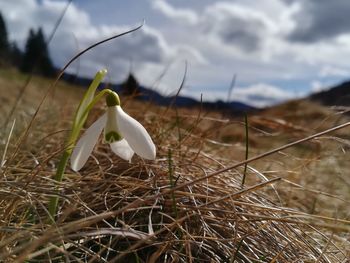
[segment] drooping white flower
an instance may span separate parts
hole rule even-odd
[[[137,121],[124,112],[119,103],[108,103],[108,99],[107,101],[108,108],[106,112],[99,118],[87,129],[74,148],[71,157],[71,168],[75,171],[79,171],[86,163],[103,129],[104,131],[104,142],[109,143],[113,152],[123,159],[130,161],[134,153],[137,153],[140,157],[151,160],[154,160],[156,155],[156,148],[150,136],[142,125]]]

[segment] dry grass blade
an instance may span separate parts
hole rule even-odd
[[[10,155],[16,152],[11,162],[6,162],[0,173],[0,261],[21,262],[28,260],[40,262],[261,262],[347,262],[350,244],[347,238],[350,223],[345,208],[349,206],[350,197],[338,192],[332,192],[330,185],[315,184],[325,171],[320,168],[330,155],[340,157],[337,164],[333,160],[332,167],[344,172],[348,159],[343,150],[347,151],[347,136],[340,130],[350,125],[348,119],[344,120],[344,124],[315,131],[312,136],[305,136],[305,130],[294,130],[294,140],[277,137],[274,127],[250,124],[250,158],[245,160],[244,130],[241,121],[222,119],[222,115],[197,109],[199,113],[185,109],[169,109],[165,116],[163,108],[130,99],[126,109],[148,129],[157,146],[157,161],[147,161],[134,157],[131,163],[123,161],[110,152],[108,145],[99,143],[85,167],[77,174],[67,169],[64,182],[58,183],[51,179],[55,172],[58,155],[62,150],[63,133],[68,128],[69,114],[62,115],[62,122],[50,122],[46,112],[37,115],[38,129],[28,130],[27,135],[30,140],[19,149],[9,143],[8,151]],[[58,187],[62,195],[56,226],[48,224],[47,202]],[[228,142],[222,139],[221,133],[226,129],[242,132]],[[249,164],[244,189],[241,185],[244,164]],[[334,138],[344,138],[335,141],[323,136],[334,132]],[[18,139],[18,134],[14,131],[11,140]],[[337,184],[333,186],[337,190],[345,186]],[[92,115],[100,113],[98,108]],[[321,139],[324,145],[317,145]],[[307,183],[310,177],[312,184]]]
[[[16,121],[15,118],[10,129],[3,152],[2,158],[0,164],[0,172],[1,170],[1,169],[4,165],[6,161],[6,156],[8,148],[13,132]]]

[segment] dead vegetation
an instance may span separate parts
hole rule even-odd
[[[71,114],[78,101],[77,97],[71,96],[72,104],[65,104],[66,97],[58,87],[51,98],[54,104],[47,104],[40,112],[27,134],[23,137],[25,125],[17,121],[11,134],[9,126],[1,131],[2,153],[9,142],[0,174],[0,257],[3,262],[109,262],[347,262],[350,256],[348,208],[350,201],[348,171],[349,128],[302,143],[248,163],[246,184],[242,186],[245,150],[244,122],[241,117],[224,117],[219,113],[165,108],[124,98],[128,112],[146,127],[157,146],[157,159],[153,162],[134,157],[131,163],[123,161],[111,153],[108,145],[98,144],[84,169],[79,174],[67,169],[63,183],[57,183],[52,179],[64,144],[64,139],[71,120]],[[249,156],[253,157],[285,144],[308,136],[348,121],[346,116],[304,100],[283,105],[249,117]],[[48,219],[47,204],[56,187],[59,188],[60,208],[54,225]],[[100,109],[95,109],[89,117],[88,123],[95,119]],[[227,167],[240,163],[237,167],[223,171]],[[20,116],[23,109],[19,109],[13,117]]]

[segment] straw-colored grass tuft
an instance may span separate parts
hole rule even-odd
[[[9,133],[9,128],[2,134],[2,138],[8,138],[10,142],[0,174],[0,259],[4,262],[88,262],[345,262],[349,256],[349,222],[343,214],[341,219],[311,210],[314,200],[325,203],[336,202],[348,207],[349,196],[343,198],[307,185],[301,186],[302,165],[310,167],[318,158],[322,159],[322,148],[317,151],[312,145],[297,152],[281,152],[276,155],[258,160],[248,166],[246,183],[242,187],[243,166],[223,172],[192,184],[192,181],[243,160],[245,155],[244,126],[240,119],[224,119],[218,114],[204,114],[200,109],[175,111],[125,99],[127,111],[147,128],[157,146],[157,161],[147,161],[135,156],[130,164],[111,154],[108,145],[99,143],[85,167],[78,174],[68,169],[63,182],[58,184],[52,179],[64,142],[65,131],[69,126],[71,108],[54,112],[42,112],[25,138],[20,138],[20,132]],[[250,156],[263,152],[270,139],[277,143],[286,141],[273,133],[277,129],[275,125],[267,126],[265,117],[255,116],[250,127],[251,143]],[[60,198],[59,209],[55,225],[50,222],[47,203],[58,185]],[[295,129],[288,125],[293,131],[293,138],[311,134],[315,130]],[[102,110],[102,106],[89,116],[89,123],[95,119]],[[310,199],[301,202],[300,195]]]

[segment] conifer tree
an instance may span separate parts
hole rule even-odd
[[[22,58],[23,54],[21,50],[18,47],[16,42],[12,42],[11,44],[10,42],[10,61],[12,65],[18,68],[19,68],[22,62]]]
[[[7,30],[5,22],[1,13],[0,11],[0,59],[3,61],[8,59],[9,46]]]
[[[26,44],[24,53],[21,65],[21,71],[28,73],[36,73],[41,74],[45,76],[54,76],[55,72],[55,69],[49,55],[48,49],[46,44],[45,39],[43,32],[41,28],[39,28],[36,33],[33,29],[30,29]]]
[[[29,73],[34,69],[34,64],[36,61],[37,56],[38,52],[36,43],[35,38],[35,33],[33,29],[30,29],[29,32],[26,43],[23,58],[22,63],[20,68],[22,72]]]
[[[131,72],[128,76],[128,77],[122,85],[123,93],[126,95],[137,95],[137,94],[139,90],[139,84],[138,82],[132,73]]]

